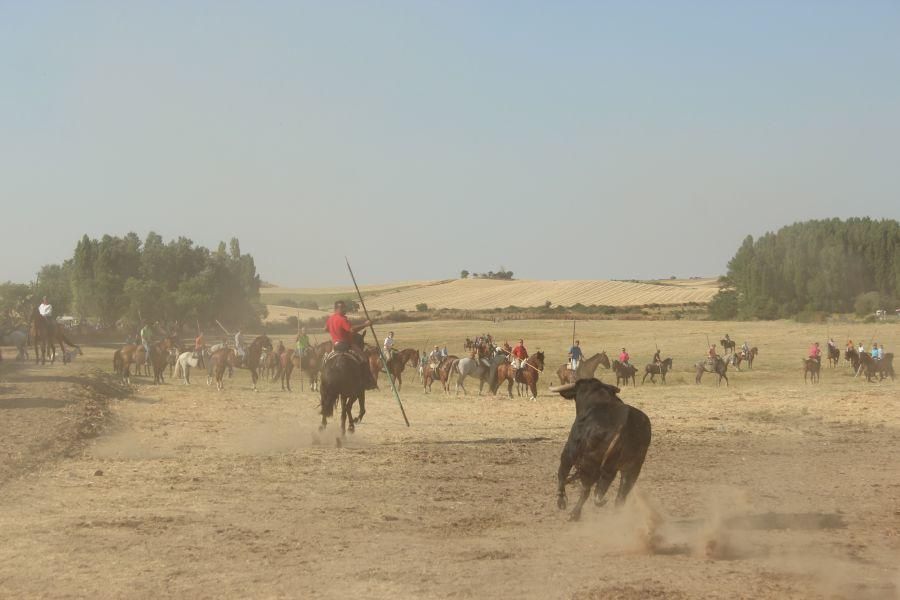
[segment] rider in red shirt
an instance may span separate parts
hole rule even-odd
[[[527,350],[524,345],[524,342],[521,338],[513,349],[512,352],[512,356],[516,359],[514,366],[515,368],[519,368],[522,362],[526,360],[529,356]]]
[[[350,352],[359,359],[360,363],[364,365],[364,371],[367,375],[366,389],[375,389],[377,386],[368,365],[368,361],[362,352],[362,348],[353,345],[353,335],[371,325],[371,321],[367,321],[354,327],[346,316],[346,305],[344,301],[339,300],[334,303],[334,313],[327,319],[325,328],[331,336],[334,352]]]
[[[818,341],[816,342],[809,348],[809,358],[814,359],[820,362],[821,358],[821,352]]]
[[[624,347],[623,347],[619,357],[619,361],[624,364],[627,365],[629,364],[630,356]]]

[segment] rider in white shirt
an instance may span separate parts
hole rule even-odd
[[[38,308],[38,312],[44,319],[49,329],[54,326],[54,319],[52,313],[53,312],[52,305],[48,301],[47,297],[44,296],[41,303]]]
[[[383,349],[385,358],[389,360],[391,357],[393,352],[394,336],[394,332],[390,331],[388,335],[384,340],[383,345]]]

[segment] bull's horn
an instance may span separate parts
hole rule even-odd
[[[559,386],[549,386],[549,391],[555,393],[560,393],[574,389],[576,387],[576,383],[573,382]]]

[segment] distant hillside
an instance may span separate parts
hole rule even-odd
[[[426,304],[432,309],[483,310],[510,306],[533,307],[542,306],[548,301],[554,306],[590,305],[625,306],[637,306],[650,304],[673,305],[691,303],[707,303],[718,291],[717,281],[713,279],[667,280],[648,282],[636,282],[597,280],[570,280],[548,281],[522,280],[455,279],[449,280],[406,282],[368,286],[363,286],[367,306],[373,310],[415,310],[418,304]],[[259,290],[265,304],[277,305],[285,300],[300,303],[313,303],[326,310],[336,299],[356,297],[352,287],[318,288],[314,289],[270,287]],[[293,309],[283,308],[285,312]]]

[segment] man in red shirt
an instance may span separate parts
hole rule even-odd
[[[630,356],[624,347],[623,347],[621,352],[619,358],[620,363],[630,366],[629,362],[630,358]]]
[[[809,348],[809,358],[817,360],[819,362],[821,362],[821,352],[818,341],[816,342]]]
[[[512,355],[514,358],[513,364],[512,366],[517,369],[521,367],[522,363],[527,359],[529,355],[522,339],[520,339],[517,345],[512,351]]]
[[[359,347],[353,346],[353,334],[363,330],[371,325],[371,321],[367,321],[354,327],[346,316],[346,304],[341,299],[334,303],[334,312],[326,322],[325,328],[331,336],[334,352],[351,352],[364,366],[363,370],[367,375],[366,389],[375,389],[377,385],[368,366],[368,361]]]

